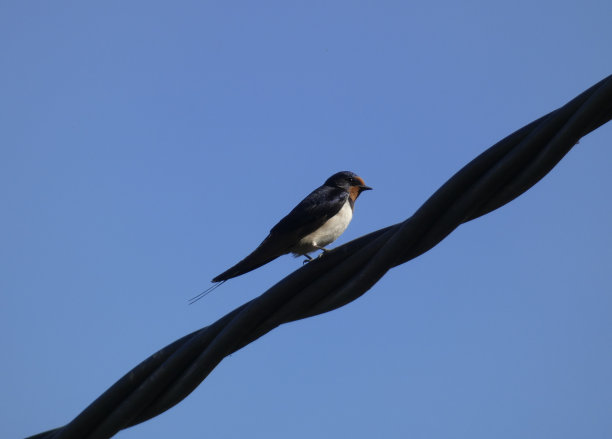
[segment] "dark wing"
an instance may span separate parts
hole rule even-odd
[[[320,227],[329,219],[338,213],[347,200],[349,193],[336,187],[322,186],[315,190],[305,198],[287,215],[276,224],[270,231],[270,236],[281,236],[293,238],[292,244],[296,243],[298,240],[311,233]]]
[[[349,194],[341,189],[322,185],[310,194],[296,206],[293,210],[271,229],[270,233],[264,240],[252,253],[232,267],[214,278],[212,282],[220,282],[240,275],[253,270],[267,263],[288,252],[299,240],[317,229],[338,212],[347,200]]]

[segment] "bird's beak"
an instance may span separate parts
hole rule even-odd
[[[372,187],[370,187],[365,185],[361,185],[359,186],[360,190],[361,191],[372,190]]]

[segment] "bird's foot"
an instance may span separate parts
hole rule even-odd
[[[304,255],[307,259],[306,258],[303,262],[303,265],[313,260],[321,258],[323,255],[330,251],[330,250],[327,249],[323,247],[315,247],[319,250],[321,250],[321,253],[316,256],[316,258],[314,258],[307,254],[304,254]]]
[[[320,258],[328,252],[331,251],[323,247],[318,247],[319,250],[321,250],[321,253],[316,257],[319,258]]]

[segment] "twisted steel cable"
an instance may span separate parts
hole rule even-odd
[[[119,431],[154,417],[175,405],[191,393],[224,358],[282,324],[334,310],[359,297],[367,291],[390,269],[422,254],[436,245],[461,224],[491,212],[519,196],[545,176],[582,137],[612,119],[612,76],[609,76],[558,109],[534,121],[505,138],[482,153],[458,172],[433,194],[411,217],[400,223],[376,231],[336,248],[284,278],[260,296],[244,304],[210,325],[181,338],[146,359],[108,389],[71,422],[63,427],[33,436],[28,439],[98,439],[111,437]]]

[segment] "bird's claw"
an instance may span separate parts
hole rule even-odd
[[[317,248],[322,251],[321,252],[317,257],[318,258],[320,258],[329,252],[330,250],[327,249],[323,247],[319,247]]]
[[[324,255],[331,250],[321,247],[317,247],[318,250],[321,250],[321,253],[319,254],[314,258],[307,254],[304,254],[304,255],[307,259],[306,258],[303,262],[303,265],[313,260],[321,258]]]

